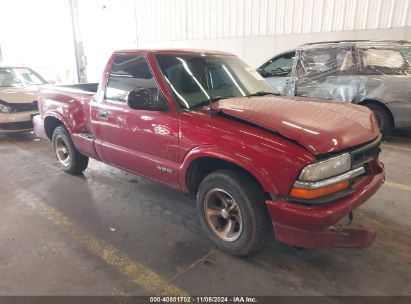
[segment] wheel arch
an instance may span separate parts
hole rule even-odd
[[[392,127],[396,126],[395,125],[395,120],[393,115],[390,109],[382,102],[378,100],[374,99],[363,99],[357,104],[365,106],[372,104],[378,106],[382,108],[386,111],[390,118],[390,122]]]
[[[52,136],[55,129],[60,125],[62,125],[66,127],[63,121],[60,117],[52,116],[54,115],[49,115],[44,118],[44,129],[47,136],[51,141],[52,137]]]
[[[228,169],[240,172],[250,178],[267,196],[269,199],[269,193],[278,193],[278,189],[271,178],[268,178],[269,175],[265,168],[258,168],[255,163],[252,163],[251,160],[240,162],[239,159],[244,160],[246,159],[240,157],[232,158],[233,154],[222,150],[217,147],[209,147],[204,147],[196,148],[189,152],[180,168],[180,183],[182,190],[191,193],[196,193],[201,182],[205,176],[214,171],[222,169]]]

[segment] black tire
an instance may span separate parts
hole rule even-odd
[[[386,136],[390,134],[393,128],[391,118],[389,114],[386,109],[385,109],[381,106],[374,104],[365,104],[365,106],[372,110],[376,118],[379,125],[380,131],[382,134]]]
[[[67,130],[62,126],[57,126],[54,131],[52,137],[52,146],[53,152],[59,162],[61,169],[65,172],[76,175],[76,174],[80,174],[87,168],[89,159],[88,157],[81,154],[75,147]],[[65,154],[69,158],[63,158]]]
[[[244,256],[256,251],[261,248],[267,238],[272,235],[273,230],[265,204],[265,194],[260,188],[252,179],[240,172],[229,170],[218,170],[207,175],[201,183],[197,195],[197,208],[202,226],[213,243],[217,245],[221,250],[230,254],[240,256]],[[239,229],[240,225],[235,224],[232,235],[233,239],[229,241],[222,238],[217,230],[213,231],[212,224],[209,224],[210,218],[206,216],[206,209],[210,212],[210,209],[205,207],[211,202],[210,195],[216,193],[220,195],[219,190],[226,192],[222,194],[232,198],[231,203],[234,201],[238,212],[233,213],[234,218],[241,218],[242,226],[241,232]],[[216,220],[218,227],[222,221],[228,223],[231,216],[227,219],[217,215],[213,215]],[[223,210],[211,210],[218,213]],[[214,198],[217,203],[219,199]],[[224,226],[224,222],[221,226]]]

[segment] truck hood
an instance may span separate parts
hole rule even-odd
[[[29,87],[15,88],[0,88],[0,100],[2,100],[7,103],[12,104],[27,103],[31,103],[37,99],[37,93],[38,87],[36,86],[27,86]]]
[[[356,105],[297,97],[283,97],[271,96],[255,97],[233,98],[221,100],[213,105],[213,109],[232,117],[243,120],[282,135],[298,142],[315,155],[341,150],[365,143],[374,139],[379,135],[378,125],[373,114],[368,108]]]

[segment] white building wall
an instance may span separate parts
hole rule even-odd
[[[136,13],[134,0],[78,0],[80,31],[84,52],[87,59],[87,78],[89,82],[99,81],[107,59],[114,50],[132,48],[137,48],[137,40]]]
[[[69,2],[66,0],[40,0],[36,1],[26,0],[14,0],[10,1],[0,0],[0,43],[2,50],[2,55],[4,62],[0,63],[6,65],[25,65],[35,69],[44,77],[48,80],[53,80],[58,82],[69,83],[77,81],[76,69],[73,42],[72,27]]]
[[[410,5],[410,0],[149,0],[135,0],[139,38],[142,42],[165,41],[260,36],[282,35],[339,31],[350,30],[368,30],[411,26]]]
[[[214,49],[233,52],[255,67],[280,51],[290,49],[307,42],[347,39],[404,39],[411,40],[411,0],[79,0],[79,6],[82,36],[89,65],[88,72],[90,80],[98,80],[102,67],[108,56],[113,50],[121,48],[146,48],[150,47],[165,48],[172,48],[176,47]]]

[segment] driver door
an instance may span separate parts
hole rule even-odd
[[[102,142],[101,148],[105,162],[146,177],[178,187],[178,126],[178,114],[168,110],[143,110],[131,109],[127,104],[127,96],[132,90],[141,89],[147,89],[151,94],[154,100],[168,105],[156,82],[145,55],[137,54],[131,55],[117,55],[113,62],[112,69],[109,75],[104,98],[96,110],[99,122],[99,129]]]

